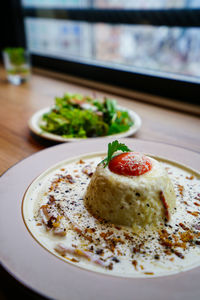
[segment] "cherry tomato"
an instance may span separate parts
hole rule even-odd
[[[113,157],[109,163],[109,168],[112,172],[120,175],[129,176],[137,176],[142,175],[147,172],[151,170],[152,166],[152,164],[149,158],[142,154],[135,152],[126,152],[128,153],[123,153]]]

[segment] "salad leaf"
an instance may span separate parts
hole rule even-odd
[[[117,114],[116,107],[116,101],[114,100],[110,100],[112,99],[105,98],[103,112],[105,121],[109,123],[112,123],[115,119],[117,115],[115,114]]]
[[[132,151],[125,145],[126,144],[120,143],[117,140],[113,141],[114,142],[108,144],[108,152],[107,156],[101,163],[105,164],[104,165],[104,169],[107,166],[113,157],[113,154],[117,151],[121,150],[123,152],[128,152]]]
[[[63,97],[56,97],[54,107],[49,112],[44,114],[40,126],[42,130],[48,132],[65,137],[77,137],[82,138],[104,136],[120,133],[128,130],[133,124],[128,112],[119,110],[116,105],[116,101],[111,99],[105,98],[103,102],[91,97],[78,94],[65,93]]]

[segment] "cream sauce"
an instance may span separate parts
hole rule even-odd
[[[190,269],[200,265],[200,174],[188,168],[170,161],[156,157],[166,169],[173,183],[177,197],[177,204],[170,221],[158,230],[141,232],[137,234],[133,233],[131,228],[113,225],[95,218],[85,209],[83,199],[91,174],[104,156],[103,154],[94,154],[62,162],[44,172],[30,185],[24,197],[23,206],[23,216],[28,229],[36,240],[45,248],[53,254],[65,261],[89,270],[115,276],[128,277],[144,277],[169,275]],[[46,226],[42,220],[40,207],[47,204],[50,199],[54,199],[53,204],[49,204],[51,213],[55,216]],[[59,245],[67,249],[63,256],[56,249]],[[56,235],[60,228],[64,232],[65,236]],[[58,213],[62,217],[57,218]]]

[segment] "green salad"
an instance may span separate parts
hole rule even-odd
[[[124,111],[117,108],[116,101],[111,99],[105,98],[103,102],[97,99],[91,97],[78,94],[73,94],[67,93],[62,97],[56,97],[54,107],[49,112],[44,114],[42,118],[42,123],[40,126],[42,130],[67,138],[78,138],[97,137],[115,134],[127,131],[133,124],[133,122],[127,111]]]

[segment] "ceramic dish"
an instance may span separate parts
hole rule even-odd
[[[170,297],[174,299],[198,299],[200,295],[199,288],[199,284],[200,268],[198,267],[199,262],[189,271],[180,272],[174,275],[167,276],[146,278],[132,278],[124,277],[124,274],[117,276],[110,275],[89,270],[64,261],[49,251],[34,238],[34,234],[28,224],[27,214],[24,223],[23,200],[27,195],[31,202],[29,191],[33,182],[45,174],[49,174],[49,170],[55,165],[62,168],[62,161],[70,161],[78,157],[85,157],[89,153],[104,152],[110,139],[97,139],[94,141],[85,141],[78,144],[71,143],[55,146],[37,153],[22,161],[9,170],[2,176],[0,185],[1,191],[1,196],[0,241],[1,245],[0,254],[2,265],[23,284],[41,294],[47,297],[55,299],[73,299],[77,300],[82,299],[133,299],[133,294],[136,299],[162,299],[166,300]],[[188,166],[190,171],[199,174],[191,169],[198,169],[199,159],[199,154],[188,150],[164,144],[146,141],[126,139],[120,140],[136,151],[141,151],[151,155],[163,157],[170,161],[178,161],[178,165],[185,169],[184,165]]]
[[[61,136],[43,131],[40,127],[40,123],[41,125],[43,113],[44,114],[50,111],[51,107],[47,107],[45,108],[40,110],[33,115],[30,119],[28,123],[30,130],[35,134],[46,139],[47,139],[58,142],[75,142],[83,140],[84,139],[78,138],[64,138]],[[137,132],[140,128],[142,123],[140,117],[137,113],[133,111],[120,106],[117,107],[120,109],[128,112],[131,118],[134,123],[129,129],[128,131],[117,134],[112,135],[113,138],[121,138],[131,136]],[[108,138],[112,136],[106,136],[102,137],[100,138]],[[88,138],[91,139],[95,139],[93,138]]]

